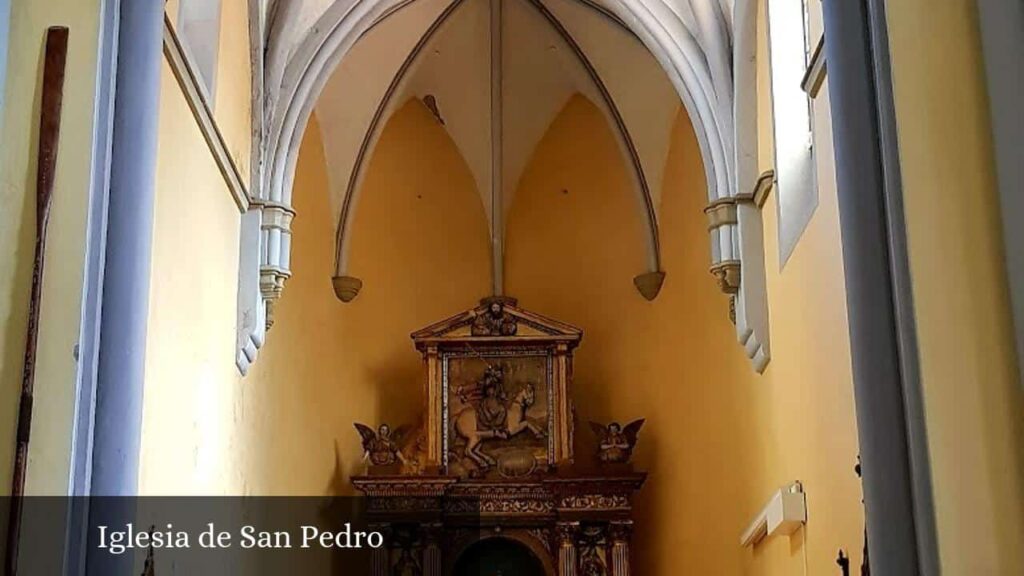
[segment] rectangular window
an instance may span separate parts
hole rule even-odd
[[[800,85],[810,59],[810,30],[807,0],[768,0],[768,35],[776,167],[780,263],[784,264],[795,247],[817,206],[818,198],[813,154],[812,111],[810,99]]]
[[[219,38],[221,15],[221,0],[181,0],[179,10],[177,31],[184,51],[193,69],[199,78],[199,84],[212,111],[214,104],[215,85],[219,45]]]

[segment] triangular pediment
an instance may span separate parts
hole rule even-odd
[[[507,297],[489,297],[482,300],[479,305],[414,332],[411,336],[416,343],[443,340],[486,339],[512,340],[519,339],[578,342],[582,336],[582,330],[576,327],[519,307],[516,299]]]

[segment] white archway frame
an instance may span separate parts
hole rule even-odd
[[[719,0],[610,0],[609,9],[641,40],[662,67],[679,94],[697,136],[708,185],[712,271],[726,292],[734,295],[737,335],[758,373],[768,364],[767,300],[764,285],[763,242],[759,209],[749,201],[756,179],[756,64],[756,0],[735,0],[734,15],[726,15]],[[272,324],[272,307],[289,276],[291,197],[298,151],[311,113],[331,73],[360,37],[380,18],[414,0],[357,0],[348,3],[338,0],[330,5],[288,58],[279,86],[265,86],[263,103],[266,132],[260,156],[262,168],[251,211],[244,217],[239,297],[239,348],[236,361],[241,372],[246,373],[264,341],[266,329]],[[691,30],[671,2],[687,4]],[[730,32],[730,19],[737,23],[735,43]],[[751,163],[750,146],[755,148]],[[703,47],[695,34],[706,42]]]

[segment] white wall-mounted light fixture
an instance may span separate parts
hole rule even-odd
[[[769,536],[782,535],[791,535],[806,523],[806,501],[801,482],[797,481],[776,491],[763,509],[755,518],[740,538],[740,544],[744,547],[750,547],[754,546]]]

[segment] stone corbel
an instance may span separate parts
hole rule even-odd
[[[254,199],[242,218],[239,266],[239,285],[237,311],[236,365],[243,376],[247,374],[266,338],[266,333],[273,324],[273,304],[280,297],[286,281],[290,276],[289,258],[291,233],[291,223],[295,213],[291,208],[283,204]]]
[[[266,304],[266,329],[269,330],[273,324],[273,305],[281,295],[286,281],[291,276],[290,265],[291,224],[295,214],[294,210],[284,204],[267,201],[258,202],[263,214],[261,233],[260,293]]]
[[[769,170],[760,175],[749,193],[718,199],[705,208],[712,248],[712,263],[709,271],[715,278],[721,290],[730,297],[729,316],[736,326],[738,341],[743,347],[755,370],[759,373],[764,371],[770,358],[768,335],[768,310],[761,210],[774,183],[774,172]]]
[[[728,295],[736,295],[740,284],[741,264],[739,253],[737,205],[737,199],[730,196],[713,201],[704,211],[708,218],[708,230],[711,238],[712,252],[712,264],[709,271],[716,279],[721,290]]]

